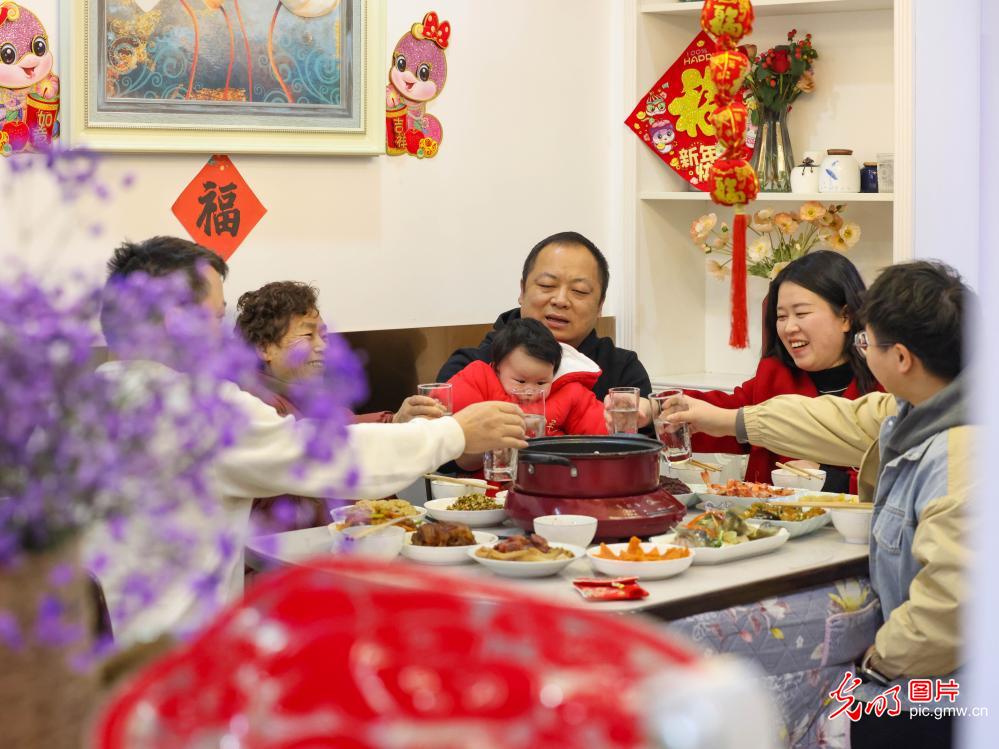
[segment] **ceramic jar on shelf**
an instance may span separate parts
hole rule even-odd
[[[806,151],[801,164],[795,166],[791,173],[790,180],[791,192],[799,194],[806,193],[819,193],[819,153],[814,151]]]
[[[820,166],[818,191],[822,193],[860,193],[860,168],[850,149],[827,149],[827,155]]]

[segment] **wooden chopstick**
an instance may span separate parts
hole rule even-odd
[[[699,468],[711,472],[721,472],[721,467],[713,464],[707,463],[691,458],[686,462],[696,468]]]
[[[874,506],[874,503],[864,502],[826,501],[796,501],[792,502],[774,501],[773,504],[779,504],[780,506],[799,507],[809,507],[831,509],[849,509],[872,510]]]
[[[438,474],[427,473],[422,476],[428,480],[440,482],[486,489],[489,488],[488,482],[480,479],[468,479],[452,477]]]
[[[777,461],[776,464],[778,468],[784,469],[803,477],[812,478],[821,478],[818,474],[813,472],[809,469],[804,469]]]

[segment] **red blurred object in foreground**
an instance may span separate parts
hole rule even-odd
[[[114,700],[97,726],[96,745],[109,749],[144,749],[186,746],[238,746],[242,749],[421,747],[520,746],[535,749],[572,746],[647,747],[654,744],[644,735],[650,690],[642,688],[646,678],[674,673],[677,686],[696,671],[695,656],[636,620],[551,603],[504,586],[477,583],[405,565],[336,558],[261,577],[242,602],[228,609],[193,642],[147,669]]]

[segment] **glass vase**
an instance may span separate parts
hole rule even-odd
[[[795,165],[787,126],[788,110],[772,111],[760,109],[761,117],[751,163],[758,176],[761,192],[790,192],[790,175]]]

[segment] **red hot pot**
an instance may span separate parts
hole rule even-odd
[[[530,440],[528,448],[518,452],[517,479],[508,494],[505,506],[508,514],[522,529],[532,530],[534,517],[555,514],[579,514],[594,517],[598,520],[596,539],[626,538],[632,535],[647,536],[666,532],[681,520],[685,512],[684,506],[660,486],[659,457],[662,446],[657,440],[638,435],[549,437]]]

